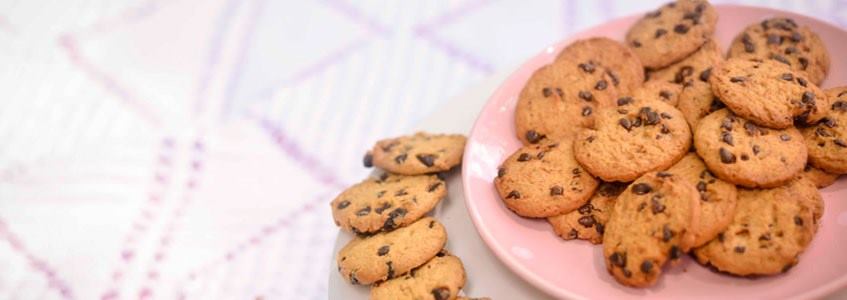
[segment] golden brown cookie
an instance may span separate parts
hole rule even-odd
[[[373,285],[370,294],[370,298],[375,300],[384,299],[388,300],[401,299],[426,299],[443,300],[456,299],[459,292],[465,284],[466,278],[464,267],[459,258],[443,251],[427,263],[413,270],[404,276],[392,279]]]
[[[735,185],[716,178],[709,172],[701,159],[695,153],[690,153],[667,171],[671,173],[677,174],[686,182],[696,187],[699,194],[700,206],[700,219],[699,226],[694,230],[695,234],[694,248],[702,245],[713,239],[728,226],[734,216],[737,199],[737,190]]]
[[[847,87],[838,87],[826,91],[827,95],[833,100],[828,114],[817,124],[802,130],[808,150],[809,157],[809,161],[812,165],[830,173],[837,174],[847,174]]]
[[[722,102],[736,114],[762,126],[780,129],[790,127],[795,119],[803,123],[815,123],[825,116],[830,108],[830,101],[824,92],[806,79],[804,73],[798,73],[787,66],[773,60],[753,61],[736,58],[730,58],[713,71],[709,79],[713,91]]]
[[[837,180],[839,175],[828,173],[812,166],[809,164],[807,164],[804,169],[800,176],[805,178],[809,180],[815,184],[819,188],[823,188],[827,187],[832,184]]]
[[[758,126],[747,120],[733,114],[728,109],[722,109],[707,116],[701,120],[694,134],[694,143],[697,153],[703,160],[710,171],[723,180],[749,188],[762,187],[766,188],[779,186],[791,180],[803,169],[806,162],[807,152],[803,138],[799,131],[793,127],[785,129],[770,129]]]
[[[629,286],[646,287],[654,284],[662,272],[662,267],[669,259],[674,260],[678,259],[691,248],[695,240],[694,228],[698,228],[700,205],[698,193],[694,187],[679,176],[669,172],[647,173],[634,182],[617,198],[612,215],[606,226],[603,241],[603,250],[607,269],[618,282]]]
[[[645,79],[644,70],[639,59],[629,48],[614,40],[604,37],[596,37],[575,41],[561,51],[555,60],[559,61],[574,62],[578,63],[578,67],[584,72],[590,74],[597,72],[605,73],[611,80],[610,84],[614,86],[621,94],[628,94],[641,86]]]
[[[553,228],[555,233],[565,240],[580,239],[589,241],[594,244],[601,244],[605,225],[609,219],[616,197],[625,190],[629,183],[611,182],[602,182],[593,196],[588,202],[574,211],[568,213],[546,218]]]
[[[769,59],[790,66],[793,70],[805,73],[809,81],[817,85],[821,84],[826,77],[830,66],[830,59],[824,43],[816,33],[806,26],[799,26],[791,18],[776,17],[756,23],[750,25],[735,38],[729,49],[729,57],[735,57],[747,59]]]
[[[713,7],[706,0],[678,0],[667,4],[657,10],[647,14],[630,28],[626,36],[626,41],[641,60],[642,64],[649,69],[659,69],[681,60],[693,53],[710,38],[715,29],[718,16]]]
[[[396,174],[415,175],[446,171],[461,163],[466,137],[456,134],[431,134],[424,132],[419,132],[414,135],[388,139],[378,141],[371,151],[366,154],[364,161],[366,167],[371,163],[380,168]]]
[[[369,178],[349,188],[336,197],[331,203],[334,221],[345,231],[357,233],[373,233],[381,231],[388,231],[412,223],[430,211],[445,197],[447,192],[445,183],[434,175],[415,175],[411,176],[384,174],[376,178]]]
[[[577,161],[592,174],[606,181],[631,181],[648,172],[668,168],[685,155],[689,151],[691,140],[691,132],[681,113],[675,107],[660,101],[642,101],[627,97],[618,99],[616,108],[602,111],[598,116],[595,129],[581,131],[574,143],[574,152]]]
[[[520,148],[503,162],[498,171],[498,175],[494,180],[495,187],[506,206],[520,216],[536,218],[549,217],[569,212],[576,209],[586,203],[597,188],[598,182],[577,163],[573,156],[572,143],[568,139],[557,143],[545,142]]]
[[[520,94],[515,110],[515,123],[517,136],[525,145],[537,143],[545,139],[555,141],[573,137],[575,133],[581,129],[593,126],[595,113],[602,108],[610,106],[618,93],[611,77],[595,67],[589,67],[585,63],[560,60],[540,68],[529,79]]]
[[[379,233],[371,236],[357,237],[351,241],[340,250],[337,256],[337,263],[339,271],[344,278],[353,284],[367,285],[399,276],[425,263],[437,255],[444,246],[447,239],[447,233],[442,224],[430,217],[425,217],[409,225],[387,233]]]
[[[798,257],[810,243],[816,230],[815,215],[822,207],[821,197],[817,189],[810,181],[799,179],[777,188],[760,190],[739,189],[738,204],[734,219],[730,226],[715,239],[693,252],[700,264],[713,266],[720,271],[742,276],[779,274],[787,271],[798,262]]]

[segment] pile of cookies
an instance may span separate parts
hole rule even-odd
[[[705,0],[677,0],[645,15],[628,30],[625,44],[603,37],[579,40],[564,48],[553,61],[534,72],[520,93],[515,112],[516,135],[524,145],[503,162],[493,183],[506,207],[526,218],[546,218],[557,235],[566,240],[581,239],[602,245],[607,271],[622,284],[643,288],[655,284],[665,266],[690,252],[697,261],[718,271],[741,276],[771,275],[789,271],[816,234],[824,205],[818,189],[833,183],[839,174],[847,174],[847,87],[823,90],[819,87],[829,71],[829,57],[822,40],[812,30],[787,18],[772,18],[751,24],[736,36],[725,58],[713,36],[718,17],[714,8]]]
[[[334,222],[343,230],[357,235],[337,255],[338,270],[344,278],[353,284],[371,285],[371,299],[456,299],[466,280],[464,268],[460,259],[446,251],[447,233],[443,225],[434,218],[425,216],[448,194],[443,173],[460,164],[466,139],[460,135],[427,134],[422,132],[413,135],[379,141],[365,156],[363,164],[367,167],[377,166],[386,172],[367,179],[345,190],[330,203]]]

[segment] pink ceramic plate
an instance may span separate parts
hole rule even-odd
[[[802,255],[800,263],[789,272],[779,276],[755,279],[738,278],[715,273],[688,259],[679,266],[668,270],[654,287],[646,289],[628,288],[616,283],[606,272],[602,256],[602,248],[583,241],[563,241],[555,235],[546,221],[521,218],[509,211],[498,197],[492,183],[500,163],[520,146],[514,131],[513,116],[518,94],[533,71],[553,60],[557,52],[573,40],[603,35],[622,41],[626,30],[640,16],[632,16],[612,21],[585,31],[548,48],[525,63],[498,88],[483,109],[472,130],[466,149],[462,174],[467,206],[471,217],[482,238],[498,257],[511,269],[532,284],[556,297],[603,299],[632,298],[642,296],[665,299],[730,297],[742,299],[807,298],[825,295],[847,285],[847,216],[847,177],[822,191],[826,207],[822,227],[808,250]],[[847,58],[840,54],[847,53],[847,32],[833,25],[805,16],[771,9],[730,5],[716,5],[719,16],[716,37],[725,48],[736,34],[749,24],[772,16],[788,16],[816,31],[825,42],[832,57],[831,71],[823,87],[847,84]]]

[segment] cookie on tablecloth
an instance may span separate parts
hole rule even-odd
[[[465,284],[466,278],[464,267],[459,258],[442,251],[428,262],[405,275],[376,284],[371,288],[370,297],[375,300],[382,299],[390,300],[397,299],[430,299],[441,300],[456,299],[458,293]]]
[[[735,185],[716,178],[709,172],[701,159],[695,153],[690,153],[667,171],[679,175],[683,180],[696,187],[699,194],[700,205],[699,222],[698,227],[694,229],[695,237],[694,248],[702,245],[713,239],[728,226],[734,216],[737,199],[737,190]]]
[[[519,149],[504,161],[498,170],[498,174],[494,181],[495,187],[506,206],[520,216],[538,218],[554,216],[572,211],[586,203],[597,188],[598,182],[577,163],[573,155],[572,144],[570,140],[564,140],[554,143],[546,142],[535,145],[525,146]]]
[[[365,155],[364,164],[367,168],[373,165],[396,174],[415,175],[446,171],[461,163],[466,137],[456,134],[432,134],[424,132],[419,132],[414,135],[381,140]]]
[[[413,269],[426,263],[443,249],[447,239],[447,234],[442,224],[430,217],[425,217],[409,225],[390,232],[377,234],[365,237],[356,237],[340,250],[337,256],[337,265],[342,276],[351,283],[366,285],[400,276]]]
[[[742,276],[779,274],[787,271],[798,262],[798,257],[810,243],[817,229],[815,215],[821,213],[822,206],[821,197],[815,186],[809,180],[799,179],[790,182],[786,185],[771,189],[739,189],[737,210],[734,219],[727,229],[706,245],[693,251],[694,255],[701,264],[710,265],[720,271]]]
[[[759,23],[751,24],[734,39],[729,49],[729,57],[736,57],[746,59],[769,59],[790,66],[794,71],[804,72],[810,82],[819,85],[826,78],[830,65],[829,55],[823,42],[818,35],[806,26],[800,26],[791,18],[777,17],[764,20]]]
[[[625,190],[629,183],[611,182],[601,182],[595,193],[588,202],[574,211],[568,213],[546,218],[553,228],[555,233],[565,240],[580,239],[589,241],[594,244],[601,244],[605,225],[609,219],[616,197]]]
[[[381,231],[389,231],[413,222],[420,218],[435,207],[447,194],[445,182],[434,175],[394,175],[384,174],[376,178],[369,178],[349,188],[337,196],[331,203],[334,221],[345,231],[357,233],[373,233]]]
[[[847,87],[839,87],[825,91],[832,100],[829,113],[817,124],[802,130],[808,150],[809,157],[809,161],[812,165],[830,173],[837,174],[847,174]]]
[[[707,116],[701,120],[694,134],[694,143],[697,153],[703,160],[710,171],[723,180],[749,188],[763,187],[767,188],[782,185],[794,178],[805,167],[807,152],[803,138],[799,131],[793,127],[782,129],[771,129],[758,126],[752,122],[735,115],[727,109],[722,109]]]
[[[606,181],[617,181],[624,182],[631,181],[648,172],[668,168],[685,155],[690,148],[691,132],[681,113],[674,107],[661,101],[641,101],[628,97],[618,99],[616,108],[602,111],[598,115],[595,128],[581,131],[574,143],[574,152],[577,161],[590,173]]]
[[[693,229],[697,228],[699,220],[700,202],[697,190],[678,175],[669,172],[647,173],[634,182],[617,198],[611,218],[606,225],[603,241],[603,251],[607,269],[618,282],[632,287],[646,287],[654,284],[662,272],[662,267],[669,259],[674,260],[678,259],[693,246],[695,235]]]
[[[562,50],[557,57],[555,61],[576,62],[581,71],[590,74],[597,72],[605,73],[611,81],[606,83],[613,86],[622,94],[628,94],[641,86],[645,79],[644,70],[638,57],[629,48],[614,40],[604,37],[597,37],[575,41]],[[601,86],[605,83],[598,82],[596,86]]]
[[[792,126],[795,119],[803,123],[815,123],[825,116],[830,108],[830,101],[824,92],[806,78],[805,74],[794,71],[788,66],[772,60],[754,61],[736,58],[730,58],[711,72],[710,83],[715,94],[725,105],[738,115],[759,125],[774,128],[786,128]]]
[[[695,52],[699,48],[709,39],[714,31],[718,16],[713,7],[706,0],[679,0],[666,4],[657,10],[647,14],[630,28],[626,36],[626,42],[638,56],[645,67],[651,69],[659,69],[681,60]]]

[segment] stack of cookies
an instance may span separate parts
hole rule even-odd
[[[460,164],[466,138],[460,135],[427,134],[422,132],[413,135],[379,141],[365,156],[363,164],[367,167],[377,166],[384,171],[345,190],[333,200],[331,204],[334,221],[343,230],[357,235],[337,254],[337,265],[342,276],[352,284],[371,285],[371,299],[456,299],[466,280],[465,272],[461,260],[446,251],[447,233],[443,225],[434,218],[425,216],[447,195],[447,187],[442,174]]]
[[[524,145],[502,163],[493,182],[504,204],[518,216],[547,219],[556,234],[566,240],[582,239],[602,246],[608,272],[620,283],[638,288],[654,285],[665,267],[690,252],[701,264],[722,272],[742,276],[772,275],[788,271],[816,234],[824,205],[818,189],[833,183],[839,174],[847,174],[847,87],[824,90],[818,87],[829,72],[829,58],[822,40],[813,31],[787,18],[772,18],[749,25],[733,41],[725,58],[713,34],[719,16],[706,0],[677,0],[645,15],[628,30],[625,44],[603,37],[579,40],[564,48],[553,62],[535,71],[520,94],[515,113],[516,136]]]

